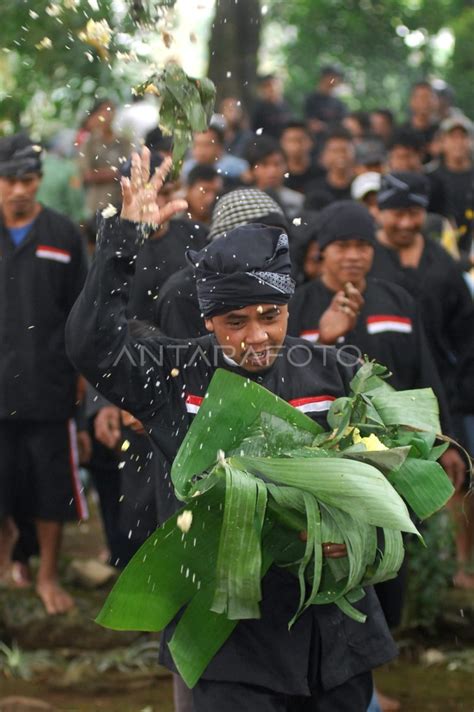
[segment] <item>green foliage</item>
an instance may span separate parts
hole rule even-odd
[[[192,142],[193,132],[206,130],[209,124],[213,112],[216,93],[214,85],[208,78],[196,79],[188,76],[179,65],[174,62],[169,62],[161,73],[154,75],[136,89],[137,94],[153,93],[160,97],[160,126],[166,134],[173,136],[173,177],[178,178],[186,151]]]
[[[3,121],[8,120],[15,130],[34,96],[40,96],[45,106],[46,116],[52,119],[61,114],[65,121],[74,119],[77,108],[85,109],[94,101],[93,97],[99,87],[113,93],[118,86],[111,67],[107,62],[100,61],[93,49],[78,38],[90,18],[97,20],[105,19],[113,29],[112,0],[101,0],[99,10],[93,10],[87,0],[78,0],[78,5],[75,9],[57,0],[37,0],[33,2],[20,0],[15,2],[3,3],[0,30],[0,45],[3,49],[0,59],[0,96]],[[52,47],[41,49],[37,47],[46,38],[50,40]],[[56,16],[49,15],[46,9],[60,7],[60,13]]]
[[[6,677],[14,677],[29,680],[31,677],[31,669],[27,657],[19,647],[15,641],[10,648],[0,640],[0,672]]]
[[[409,49],[395,31],[398,25],[410,26],[413,14],[400,0],[388,0],[384,3],[377,0],[320,0],[295,0],[289,3],[284,0],[275,0],[273,4],[273,17],[279,22],[296,27],[298,31],[295,39],[289,42],[286,49],[288,73],[287,89],[294,99],[312,90],[317,82],[319,68],[324,64],[337,63],[343,67],[354,92],[351,102],[353,108],[374,108],[379,105],[389,105],[398,112],[405,104],[410,82],[420,76],[420,69],[408,66]],[[309,57],[314,58],[313,62],[308,62]]]
[[[466,7],[453,21],[451,26],[455,36],[455,47],[451,60],[447,78],[456,90],[456,105],[460,106],[470,117],[474,116],[474,94],[472,90],[474,79],[473,50],[474,26],[474,7]]]
[[[285,28],[294,27],[296,31],[287,43],[285,50],[288,78],[286,90],[296,109],[300,107],[302,96],[314,89],[320,67],[328,63],[336,63],[342,66],[353,91],[348,100],[351,108],[371,109],[381,106],[391,108],[401,118],[406,117],[409,89],[413,82],[426,77],[440,74],[453,85],[458,95],[458,105],[469,113],[474,113],[474,102],[471,89],[474,76],[472,61],[472,41],[474,26],[474,10],[471,3],[463,0],[347,0],[294,0],[273,0],[270,4],[269,18]],[[454,31],[456,45],[450,66],[443,70],[436,67],[432,38],[444,26]],[[418,48],[411,49],[400,34],[419,29],[425,37]],[[398,35],[397,28],[405,28]]]
[[[407,597],[404,614],[403,625],[412,628],[419,627],[433,632],[435,626],[444,605],[445,596],[450,586],[455,569],[454,532],[448,512],[443,510],[424,522],[421,528],[426,547],[413,539],[408,540],[407,545],[408,576]]]

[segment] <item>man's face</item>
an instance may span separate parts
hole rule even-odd
[[[410,107],[413,113],[416,114],[430,115],[436,112],[438,105],[438,101],[437,96],[433,90],[429,87],[420,86],[415,88],[412,92],[410,99]]]
[[[396,248],[408,247],[413,244],[416,237],[422,230],[426,215],[426,211],[422,208],[413,206],[408,208],[380,210],[380,224],[389,242]]]
[[[348,170],[352,167],[354,160],[354,148],[351,142],[342,138],[334,138],[328,140],[323,150],[321,161],[324,168],[329,171],[332,170]]]
[[[323,251],[322,255],[323,259],[323,265],[322,272],[330,277],[332,282],[339,283],[341,286],[349,282],[357,286],[365,277],[371,268],[374,254],[374,250],[369,242],[354,237],[354,239],[346,240],[337,240],[327,245]]]
[[[354,140],[357,142],[363,139],[364,135],[364,129],[360,123],[354,116],[348,116],[343,119],[342,124],[351,134]]]
[[[396,145],[389,151],[389,170],[395,172],[420,172],[422,165],[422,161],[420,153],[414,149],[410,147],[400,145]]]
[[[461,127],[456,127],[444,134],[442,140],[442,152],[448,159],[455,160],[459,160],[471,155],[472,143],[469,134]]]
[[[372,132],[377,135],[381,137],[385,140],[389,137],[392,131],[392,125],[390,121],[387,116],[378,112],[373,112],[370,117]]]
[[[14,218],[26,218],[34,213],[36,202],[36,194],[41,181],[41,176],[36,173],[31,173],[18,177],[0,177],[0,204],[4,213],[6,213]]]
[[[308,134],[303,128],[289,128],[284,131],[280,139],[280,144],[287,158],[297,160],[302,158],[306,158],[311,150],[312,142]]]
[[[319,88],[324,91],[328,91],[330,92],[334,91],[337,87],[341,85],[343,79],[340,75],[329,73],[322,75],[319,81]]]
[[[211,180],[199,180],[187,189],[186,198],[191,215],[197,219],[205,222],[210,219],[211,213],[218,194],[222,191],[222,180],[219,176]]]
[[[206,328],[215,334],[216,339],[225,354],[241,367],[250,372],[257,372],[266,369],[272,365],[278,356],[278,352],[286,336],[288,317],[288,305],[263,304],[250,306],[204,320]]]
[[[277,78],[271,78],[260,84],[259,89],[259,94],[263,100],[276,103],[281,100],[282,96],[282,86],[280,80]]]
[[[253,166],[252,172],[256,187],[260,190],[275,189],[281,187],[284,181],[284,175],[287,168],[285,160],[281,153],[274,153],[261,160]]]
[[[220,107],[220,111],[224,117],[226,121],[229,126],[238,126],[241,122],[243,118],[243,112],[241,102],[234,98],[225,98],[221,103]]]
[[[213,165],[220,158],[222,151],[221,147],[217,139],[216,134],[212,131],[206,131],[204,132],[195,134],[192,149],[193,156],[197,163],[208,165]]]

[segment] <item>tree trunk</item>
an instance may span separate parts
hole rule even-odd
[[[230,96],[236,97],[242,100],[244,107],[247,111],[251,109],[254,98],[255,83],[257,71],[258,52],[260,40],[261,17],[260,4],[259,0],[216,0],[216,9],[209,44],[209,76],[217,86],[217,101]]]

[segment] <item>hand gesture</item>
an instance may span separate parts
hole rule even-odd
[[[321,317],[319,324],[319,342],[323,344],[335,344],[340,337],[344,336],[349,332],[355,328],[359,314],[364,304],[364,300],[359,290],[354,287],[351,283],[347,283],[343,291],[337,292],[332,300],[330,305]]]
[[[154,175],[150,177],[150,150],[145,146],[140,154],[132,152],[131,178],[122,178],[121,183],[123,200],[121,214],[122,219],[138,223],[144,223],[156,227],[166,222],[175,214],[187,209],[187,203],[183,200],[172,200],[160,209],[157,200],[157,196],[171,167],[172,163],[170,158],[165,158],[160,167],[156,170]]]
[[[94,420],[94,430],[95,438],[106,447],[113,450],[118,444],[121,436],[121,430],[120,409],[115,406],[111,405],[101,408],[97,413]]]
[[[141,435],[145,435],[146,433],[145,429],[142,423],[137,419],[130,413],[122,409],[121,413],[122,423],[124,427],[128,427],[136,433]]]

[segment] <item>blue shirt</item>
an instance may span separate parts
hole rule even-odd
[[[213,164],[213,166],[219,174],[225,178],[238,179],[249,167],[246,160],[230,154],[224,153],[218,161]],[[186,179],[190,171],[198,162],[192,158],[184,162],[182,170],[182,177]]]
[[[34,221],[30,222],[27,225],[15,228],[8,228],[10,236],[16,247],[18,247],[24,239],[29,231]]]

